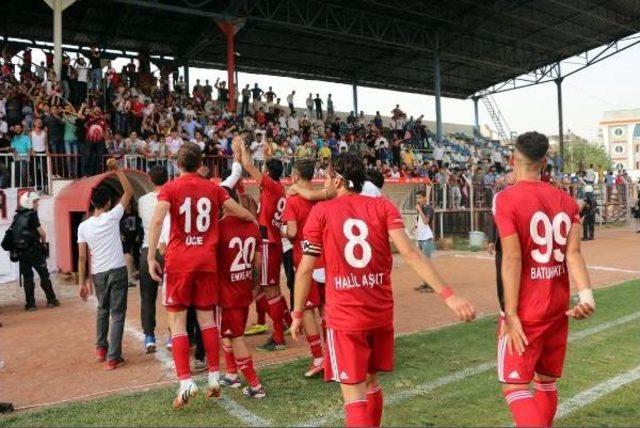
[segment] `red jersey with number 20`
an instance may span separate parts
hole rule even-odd
[[[220,233],[218,247],[218,263],[220,283],[220,305],[224,308],[235,308],[248,307],[253,299],[253,262],[256,251],[259,251],[261,239],[258,226],[252,222],[242,221],[236,217],[226,216],[219,221]]]
[[[267,175],[264,174],[260,183],[260,194],[258,216],[258,222],[261,228],[265,228],[267,233],[266,237],[270,243],[282,245],[282,240],[281,231],[283,214],[286,202],[284,186]]]
[[[324,255],[326,274],[326,301],[325,310],[327,326],[332,329],[357,331],[374,329],[392,324],[393,320],[393,298],[390,275],[393,264],[389,239],[389,230],[404,228],[403,220],[397,208],[386,198],[372,198],[355,194],[348,194],[329,201],[319,203],[312,209],[304,229],[303,253],[316,256]]]
[[[580,223],[579,211],[576,201],[566,192],[541,181],[519,181],[514,185],[496,194],[494,198],[494,217],[500,237],[504,238],[517,233],[520,242],[522,265],[518,307],[518,317],[524,321],[538,321],[549,320],[565,316],[565,312],[568,308],[570,295],[569,280],[565,258],[568,235],[573,224]]]
[[[158,195],[158,200],[168,202],[170,206],[171,225],[170,234],[165,260],[165,271],[170,272],[215,272],[217,267],[215,254],[218,240],[218,214],[222,204],[228,199],[227,193],[219,186],[205,179],[194,173],[187,173],[169,182],[163,186]]]

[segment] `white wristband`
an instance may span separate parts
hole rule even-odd
[[[590,289],[580,290],[578,293],[580,303],[584,303],[588,304],[593,308],[595,309],[596,304],[593,296],[592,289],[588,288]]]

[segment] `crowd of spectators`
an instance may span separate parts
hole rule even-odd
[[[373,117],[352,111],[345,117],[336,114],[331,93],[324,99],[318,94],[309,93],[304,102],[304,108],[294,108],[301,103],[295,91],[277,94],[273,87],[246,84],[237,94],[237,115],[229,109],[229,90],[224,81],[196,80],[192,88],[187,88],[184,78],[168,68],[162,68],[151,74],[149,61],[130,62],[117,71],[96,47],[85,58],[78,54],[74,60],[65,55],[60,79],[55,75],[51,54],[39,66],[32,63],[30,50],[23,51],[17,66],[4,58],[0,88],[0,150],[14,154],[0,159],[0,186],[6,187],[11,183],[10,163],[15,162],[15,183],[47,187],[45,177],[79,178],[103,172],[106,157],[115,157],[125,167],[146,170],[158,164],[165,165],[171,177],[176,174],[175,155],[184,141],[192,141],[200,146],[207,161],[205,175],[218,176],[228,167],[227,158],[231,153],[231,139],[241,129],[250,129],[254,135],[250,148],[254,161],[260,163],[272,156],[283,160],[286,175],[297,158],[316,159],[317,176],[322,177],[329,159],[344,150],[361,155],[369,168],[378,170],[387,179],[416,178],[436,184],[448,184],[451,208],[465,206],[468,184],[487,187],[499,186],[509,169],[510,150],[496,142],[460,134],[450,135],[438,141],[420,117],[408,117],[397,104],[384,119],[378,110]],[[569,184],[583,182],[586,171],[578,174],[552,177],[557,181]],[[550,159],[548,176],[558,169],[557,159]]]

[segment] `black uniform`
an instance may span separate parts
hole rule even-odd
[[[595,224],[596,216],[598,209],[596,201],[592,197],[588,197],[585,201],[580,213],[581,217],[583,217],[583,240],[594,240],[594,228]]]

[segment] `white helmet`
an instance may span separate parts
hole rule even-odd
[[[29,209],[33,209],[34,207],[34,203],[40,199],[40,195],[36,192],[32,191],[31,191],[24,193],[20,198],[20,205],[22,208]]]

